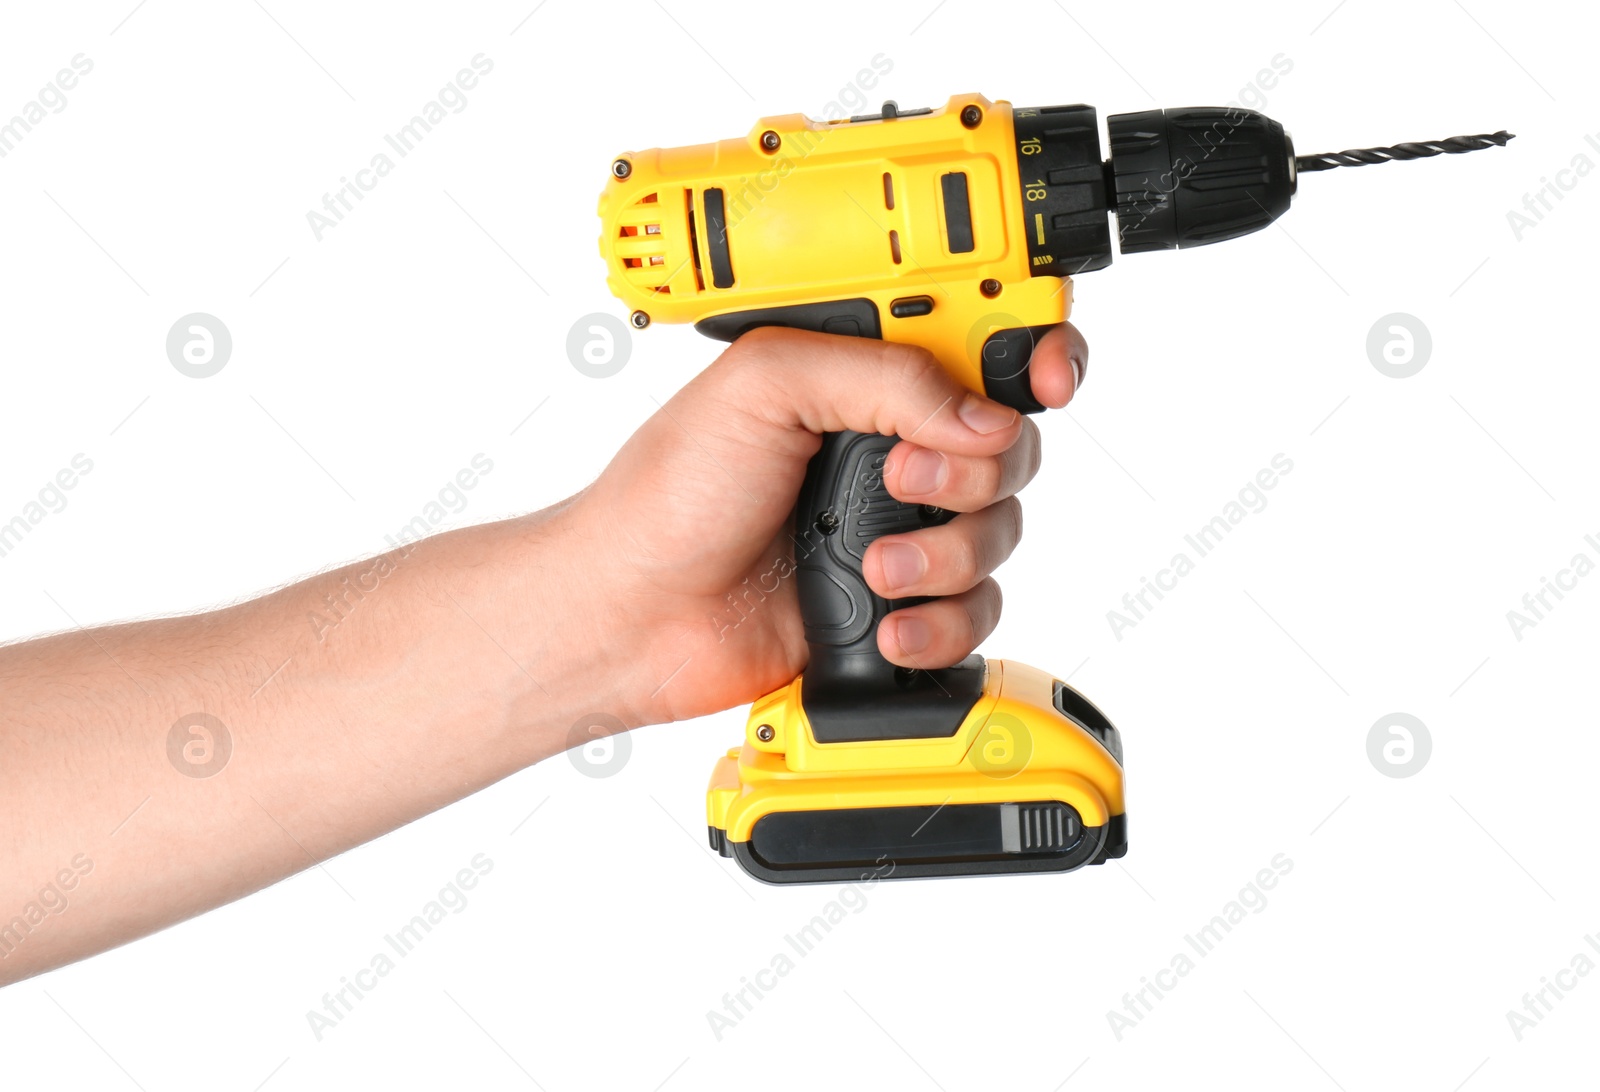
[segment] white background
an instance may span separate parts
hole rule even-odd
[[[836,892],[761,887],[704,847],[703,786],[713,759],[741,736],[744,711],[636,732],[626,767],[597,781],[558,757],[423,821],[203,918],[0,993],[0,1085],[119,1089],[438,1087],[543,1088],[1111,1088],[1209,1080],[1246,1088],[1515,1088],[1588,1074],[1600,974],[1581,983],[1518,1042],[1505,1017],[1600,931],[1600,889],[1591,873],[1600,577],[1586,578],[1518,641],[1505,615],[1582,550],[1596,561],[1594,246],[1600,179],[1586,175],[1519,242],[1506,216],[1582,152],[1597,163],[1593,16],[1581,7],[1500,3],[1090,4],[584,4],[336,7],[290,0],[9,7],[0,32],[0,117],[18,109],[80,52],[95,68],[0,164],[5,233],[0,259],[0,522],[80,452],[95,468],[0,566],[0,638],[201,608],[376,551],[480,451],[495,462],[455,524],[546,506],[590,481],[624,437],[717,352],[687,328],[651,327],[614,379],[585,378],[565,358],[567,330],[589,312],[617,313],[596,250],[595,202],[616,152],[742,135],[760,115],[823,111],[880,52],[894,69],[868,96],[922,106],[968,90],[1026,105],[1087,101],[1109,112],[1234,101],[1280,53],[1293,68],[1259,99],[1308,152],[1511,128],[1509,150],[1308,176],[1280,229],[1180,254],[1133,255],[1079,281],[1075,317],[1094,347],[1084,398],[1044,420],[1046,467],[1026,494],[1028,538],[1003,572],[1008,613],[984,650],[1067,674],[1120,725],[1127,745],[1132,842],[1126,861],[1068,876],[884,884],[719,1042],[706,1019]],[[477,853],[495,862],[469,902],[319,1042],[305,1018]],[[480,52],[495,66],[454,113],[318,243],[305,216]],[[1105,618],[1279,452],[1295,464],[1268,499],[1121,641]],[[1280,852],[1294,865],[1267,901],[1119,1041],[1107,1017]],[[178,375],[163,351],[168,327],[195,310],[216,314],[233,333],[234,357],[214,379]],[[1432,332],[1433,356],[1414,378],[1388,379],[1367,358],[1368,329],[1392,311],[1418,316]],[[1433,757],[1415,777],[1384,777],[1367,757],[1368,729],[1397,710],[1428,725]]]

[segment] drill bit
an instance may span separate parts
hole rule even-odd
[[[1515,135],[1502,130],[1493,134],[1455,136],[1437,141],[1403,143],[1392,146],[1384,146],[1296,157],[1296,171],[1303,172],[1320,171],[1346,166],[1353,167],[1399,160],[1409,160],[1431,157],[1441,154],[1459,154],[1494,146],[1504,147]]]

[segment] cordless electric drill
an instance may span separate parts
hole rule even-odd
[[[1029,360],[1035,342],[1070,313],[1072,275],[1108,266],[1113,255],[1108,213],[1115,212],[1122,253],[1198,246],[1257,231],[1288,210],[1299,172],[1474,150],[1511,139],[1503,133],[1297,158],[1282,125],[1256,112],[1232,108],[1153,110],[1108,117],[1109,157],[1102,157],[1097,111],[1084,105],[1019,109],[975,95],[957,95],[942,107],[901,110],[888,101],[879,113],[822,123],[798,114],[762,119],[743,139],[625,154],[615,160],[599,208],[609,288],[631,308],[631,325],[683,321],[722,341],[769,324],[923,346],[964,386],[1026,413],[1040,411],[1030,387]],[[908,671],[878,653],[876,627],[889,612],[915,602],[877,597],[862,578],[862,556],[875,538],[947,522],[953,514],[892,498],[881,477],[894,436],[829,433],[810,463],[794,514],[795,581],[811,657],[802,675],[752,706],[743,744],[716,762],[706,800],[711,845],[761,880],[778,883],[1070,870],[1125,855],[1127,837],[1121,736],[1109,719],[1075,689],[1035,667],[975,655],[950,668]]]

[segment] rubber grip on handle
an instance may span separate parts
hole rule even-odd
[[[811,460],[794,515],[800,604],[808,643],[830,649],[839,657],[877,651],[875,627],[890,611],[925,599],[888,601],[872,592],[864,579],[862,566],[867,547],[882,535],[903,533],[946,522],[954,515],[940,509],[904,503],[890,496],[883,479],[884,460],[899,438],[845,431],[825,434],[820,452]]]
[[[947,736],[955,732],[982,690],[983,661],[975,656],[957,667],[931,671],[900,669],[878,652],[877,626],[891,611],[924,602],[927,598],[886,599],[871,591],[862,573],[866,548],[878,538],[948,522],[954,514],[938,508],[906,503],[891,497],[883,479],[884,460],[899,438],[845,431],[825,434],[820,452],[810,461],[795,512],[796,589],[811,655],[801,685],[801,700],[818,742]]]

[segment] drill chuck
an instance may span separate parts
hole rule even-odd
[[[1263,228],[1288,209],[1297,178],[1292,140],[1280,124],[1255,111],[1217,107],[1151,110],[1108,117],[1109,155],[1102,162],[1094,108],[1081,105],[1016,110],[1015,117],[1025,205],[1034,214],[1029,239],[1034,275],[1066,276],[1105,267],[1113,260],[1108,213],[1116,213],[1119,251],[1129,253],[1190,247],[1236,237]]]
[[[1292,142],[1281,124],[1255,111],[1224,108],[1186,108],[1114,115],[1107,120],[1111,155],[1108,163],[1123,254],[1190,247],[1234,238],[1264,228],[1288,209],[1297,182]]]

